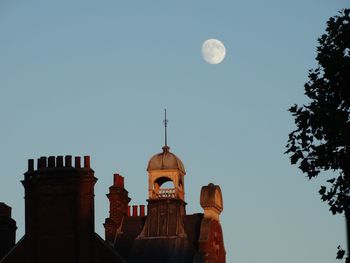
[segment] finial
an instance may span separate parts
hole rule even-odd
[[[164,153],[165,152],[169,152],[169,148],[167,144],[167,127],[168,121],[166,113],[166,109],[164,109],[164,111],[165,117],[163,121],[165,129],[165,144],[162,148]]]
[[[163,122],[164,123],[165,131],[165,143],[164,147],[167,148],[168,148],[167,143],[167,124],[168,122],[166,112],[166,107],[164,110],[165,118]]]

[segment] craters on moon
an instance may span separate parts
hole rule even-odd
[[[210,64],[217,64],[221,63],[224,59],[226,54],[226,49],[223,43],[220,41],[216,39],[207,39],[202,45],[202,56],[205,61]]]

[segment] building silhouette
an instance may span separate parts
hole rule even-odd
[[[16,223],[11,217],[11,208],[0,202],[0,263],[24,262],[33,263],[74,263],[133,263],[137,262],[206,263],[225,263],[225,252],[222,229],[219,216],[223,209],[223,201],[220,187],[211,183],[201,188],[200,203],[204,212],[190,215],[186,215],[185,188],[185,169],[181,160],[165,145],[161,153],[155,155],[148,161],[148,197],[147,214],[145,205],[129,207],[130,199],[124,185],[124,177],[114,173],[113,182],[107,195],[110,204],[109,215],[104,224],[105,232],[104,240],[94,232],[94,186],[97,180],[90,166],[90,156],[85,156],[82,162],[81,157],[63,156],[40,157],[35,168],[33,159],[28,160],[28,170],[24,175],[22,182],[25,192],[25,235],[15,244]],[[173,187],[165,188],[161,187],[169,182]]]
[[[0,260],[15,244],[15,232],[17,228],[16,226],[16,222],[11,218],[11,207],[8,206],[4,203],[0,202]]]

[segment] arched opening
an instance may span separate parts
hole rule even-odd
[[[174,188],[174,185],[172,181],[168,181],[166,182],[161,185],[161,189],[168,188]]]
[[[158,185],[159,188],[173,188],[174,186],[173,182],[170,178],[166,177],[159,177],[159,178],[155,180],[154,184],[157,185]]]
[[[175,196],[175,187],[173,182],[170,178],[166,177],[161,177],[156,180],[155,181],[153,185],[153,189],[155,193],[158,198],[174,198]]]

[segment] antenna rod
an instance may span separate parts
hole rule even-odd
[[[164,122],[165,130],[165,147],[167,147],[167,127],[168,119],[167,121],[166,109],[164,109],[165,117],[164,121],[162,122]]]

